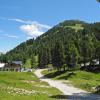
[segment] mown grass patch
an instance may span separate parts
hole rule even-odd
[[[81,24],[77,24],[73,26],[66,26],[63,28],[70,28],[75,29],[75,33],[76,32],[79,30],[80,30],[84,29]]]
[[[95,92],[96,91],[95,88],[96,87],[100,85],[100,73],[95,73],[83,71],[70,71],[62,72],[58,72],[54,70],[50,72],[49,72],[46,70],[41,73],[43,74],[47,77],[58,80],[70,80],[68,81],[76,87],[86,90],[91,92]],[[67,83],[69,82],[64,82]]]
[[[33,73],[27,72],[22,72],[24,73],[18,72],[0,72],[0,100],[29,100],[27,99],[32,100],[57,100],[50,97],[53,97],[51,96],[57,95],[61,95],[62,93],[58,90],[52,87],[51,87],[45,82],[40,81]]]

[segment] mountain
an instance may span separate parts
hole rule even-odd
[[[33,63],[37,55],[38,60],[38,64],[41,66],[43,66],[53,62],[52,57],[51,57],[54,51],[54,48],[56,48],[56,44],[58,44],[59,47],[60,48],[61,52],[63,47],[64,62],[65,60],[64,64],[67,60],[71,63],[73,62],[69,59],[77,59],[78,64],[79,63],[84,60],[85,56],[84,55],[84,51],[85,53],[87,58],[85,62],[90,60],[93,59],[99,59],[98,55],[95,53],[97,49],[98,47],[99,49],[100,39],[100,22],[94,23],[87,23],[82,21],[76,20],[67,20],[65,21],[60,23],[49,30],[42,35],[38,37],[34,40],[34,39],[27,40],[27,41],[22,43],[12,50],[8,52],[7,52],[5,56],[6,60],[21,60],[25,63],[26,60],[28,59],[32,59]],[[68,55],[70,55],[69,58],[68,57],[67,59]],[[56,53],[55,51],[54,55]],[[42,63],[43,65],[40,64]],[[59,54],[60,56],[60,53]]]
[[[41,46],[46,45],[46,46],[53,45],[56,43],[54,42],[60,39],[60,41],[63,41],[63,38],[66,38],[68,34],[71,30],[70,29],[74,30],[74,28],[77,32],[78,29],[82,29],[83,26],[81,26],[85,24],[85,23],[81,21],[71,20],[66,20],[68,21],[63,21],[65,22],[60,23],[52,28],[53,29],[48,30],[47,32],[42,35],[38,37],[37,38],[36,40],[32,39],[28,40],[27,41],[22,43],[12,50],[6,53],[8,54],[6,54],[7,56],[12,55],[11,59],[20,59],[18,60],[22,59],[21,55],[27,56],[25,55],[29,56],[33,53],[35,53],[39,52],[39,51],[41,47]]]

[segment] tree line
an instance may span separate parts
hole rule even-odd
[[[21,44],[12,50],[3,55],[0,56],[0,61],[5,62],[11,61],[14,60],[22,60],[24,64],[28,59],[31,59],[31,63],[32,67],[36,67],[37,66],[41,68],[48,67],[52,66],[60,71],[62,70],[77,69],[82,69],[91,71],[98,70],[100,71],[100,63],[98,65],[95,63],[100,62],[100,24],[99,22],[97,23],[89,24],[85,22],[77,20],[68,20],[63,22],[62,22],[52,28],[42,35],[38,37],[34,40],[34,39],[29,40]],[[87,67],[87,63],[89,63],[89,64]],[[83,66],[80,65],[83,64]]]

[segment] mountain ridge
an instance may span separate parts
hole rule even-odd
[[[10,51],[6,53],[6,60],[22,60],[24,62],[28,59],[32,59],[33,62],[34,60],[34,56],[38,56],[38,65],[40,60],[41,59],[45,60],[42,62],[45,62],[49,64],[52,61],[47,61],[47,60],[43,58],[48,58],[48,56],[50,56],[53,49],[55,48],[56,44],[57,43],[59,43],[62,47],[63,45],[64,51],[64,55],[68,56],[67,55],[67,54],[69,51],[79,53],[76,55],[79,56],[77,59],[81,59],[85,58],[81,55],[84,55],[81,53],[82,51],[81,49],[83,44],[86,40],[86,44],[88,44],[88,46],[86,47],[88,48],[88,53],[87,56],[89,54],[89,50],[90,50],[88,47],[89,45],[90,46],[93,48],[96,48],[95,44],[97,44],[97,41],[100,42],[100,22],[94,23],[87,23],[83,21],[75,20],[66,20],[56,25],[52,28],[40,36],[35,39],[36,40],[32,39],[28,40],[27,41],[22,43],[15,48]],[[89,56],[87,58],[88,61],[90,59]],[[75,51],[72,50],[71,49],[72,47]],[[46,56],[42,58],[41,57],[41,56]],[[91,56],[91,57],[93,56],[94,59],[94,55]],[[50,54],[50,55],[48,54],[49,52]],[[52,58],[48,59],[50,60]],[[84,40],[85,37],[85,41]],[[66,50],[70,50],[68,51]],[[97,56],[96,54],[95,56]],[[71,45],[71,48],[70,47]]]

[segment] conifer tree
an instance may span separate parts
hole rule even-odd
[[[56,42],[55,46],[52,50],[52,63],[54,67],[55,67],[60,71],[62,66],[63,66],[65,58],[64,57],[64,50],[63,45],[58,42]]]

